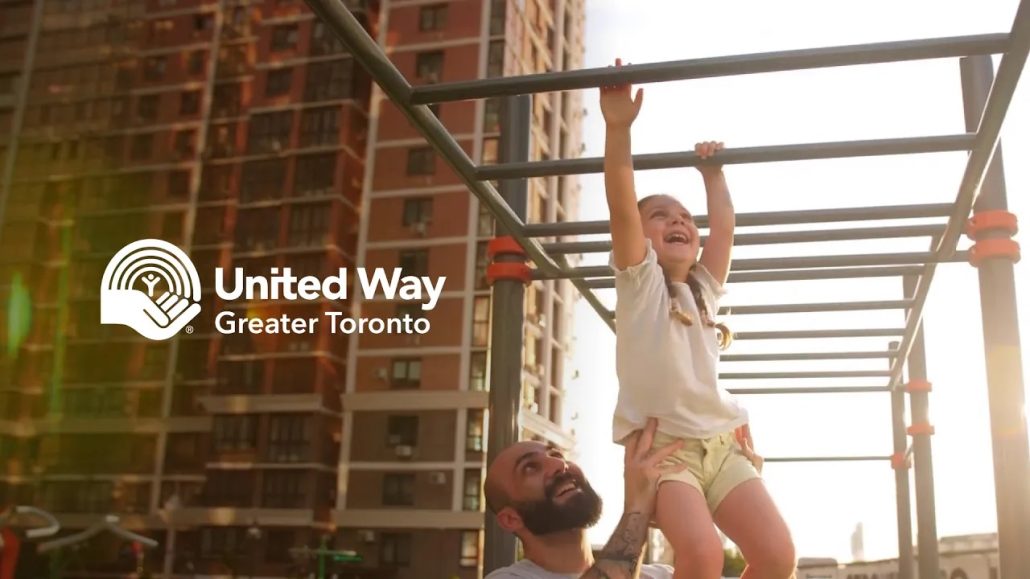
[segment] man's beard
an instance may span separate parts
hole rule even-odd
[[[583,529],[593,526],[600,518],[602,507],[601,499],[584,478],[569,473],[555,478],[545,490],[545,499],[533,502],[518,502],[513,505],[528,530],[535,535],[542,535],[574,529]],[[557,504],[554,500],[555,491],[571,480],[575,482],[579,490],[563,504]]]

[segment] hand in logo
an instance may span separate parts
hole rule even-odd
[[[176,334],[199,313],[201,308],[199,304],[170,293],[165,292],[155,300],[142,291],[133,289],[123,290],[102,290],[102,324],[121,324],[131,327],[146,338],[157,340],[165,340]]]

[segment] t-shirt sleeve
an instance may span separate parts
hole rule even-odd
[[[621,269],[615,266],[614,253],[610,254],[609,264],[615,275],[615,286],[618,302],[618,309],[632,309],[632,305],[640,298],[653,299],[656,292],[664,294],[666,285],[665,279],[650,240],[646,240],[646,254],[640,263]]]

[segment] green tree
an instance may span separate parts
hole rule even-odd
[[[746,565],[746,563],[741,553],[735,549],[726,549],[724,552],[724,566],[722,574],[725,577],[740,577]]]

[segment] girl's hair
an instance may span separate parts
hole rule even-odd
[[[708,312],[708,307],[704,299],[700,283],[697,279],[694,272],[696,264],[690,270],[686,281],[700,313],[703,325],[716,329],[720,349],[726,350],[733,341],[733,334],[725,324],[716,322],[712,313]],[[662,197],[668,197],[668,195],[660,194],[653,194],[640,199],[637,204],[638,210],[642,211],[645,205],[652,200]],[[666,284],[671,297],[675,298],[676,292],[671,283]],[[687,317],[685,323],[693,323]]]

